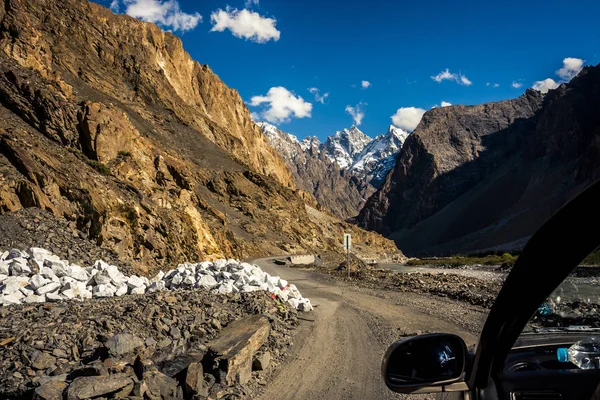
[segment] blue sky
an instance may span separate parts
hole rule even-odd
[[[414,2],[373,0],[369,1],[215,0],[101,0],[100,4],[156,23],[181,37],[185,48],[197,62],[209,65],[227,85],[236,89],[259,119],[269,119],[282,129],[303,138],[313,134],[322,139],[338,130],[357,122],[347,111],[362,111],[359,128],[371,136],[386,132],[399,108],[416,107],[396,115],[395,123],[405,128],[413,127],[420,116],[420,109],[426,110],[444,101],[453,104],[474,104],[517,97],[536,82],[549,78],[556,82],[567,80],[578,68],[578,60],[571,60],[561,75],[555,72],[564,66],[563,60],[569,57],[583,61],[587,65],[600,63],[600,1],[426,1]],[[321,96],[328,93],[322,104],[308,88],[317,88]],[[446,69],[446,79],[432,79]],[[364,88],[361,81],[368,81],[371,86]],[[514,81],[523,85],[517,88],[512,86]]]

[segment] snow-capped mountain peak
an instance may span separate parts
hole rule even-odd
[[[366,175],[369,182],[376,187],[380,185],[383,180],[390,169],[394,167],[397,154],[400,152],[401,148],[409,133],[392,125],[391,124],[386,134],[379,135],[369,143],[357,157],[350,170],[357,174]]]
[[[308,136],[300,142],[300,146],[304,151],[308,151],[309,149],[313,151],[315,150],[319,150],[321,146],[321,143],[319,139],[315,136]]]
[[[293,135],[285,133],[269,123],[263,122],[257,123],[271,144],[283,157],[298,163],[306,162],[305,155],[316,156],[324,156],[343,170],[347,170],[368,184],[378,187],[384,179],[389,170],[394,168],[396,157],[409,133],[390,124],[387,132],[372,139],[355,126],[337,131],[322,144],[316,136],[310,136],[300,141]]]
[[[347,169],[354,163],[356,154],[357,155],[373,140],[354,125],[348,128],[336,132],[333,136],[329,136],[325,143],[322,145],[322,150],[331,161],[337,163],[341,169]]]

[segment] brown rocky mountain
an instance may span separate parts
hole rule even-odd
[[[341,170],[337,164],[329,159],[325,153],[321,151],[319,147],[320,143],[308,140],[301,143],[295,136],[285,133],[274,126],[265,122],[259,122],[258,124],[274,149],[281,155],[291,173],[298,187],[304,191],[313,194],[319,204],[340,218],[345,219],[358,215],[359,211],[365,203],[367,197],[375,191],[367,182],[361,181],[348,170]]]
[[[48,1],[40,0],[2,0],[0,19],[0,211],[4,213],[27,207],[40,207],[69,220],[104,247],[117,251],[121,257],[133,259],[138,268],[149,268],[184,261],[340,248],[343,231],[352,231],[365,251],[394,253],[395,245],[381,236],[358,229],[318,210],[314,197],[297,189],[283,161],[266,141],[237,92],[227,87],[208,67],[192,60],[182,47],[181,40],[151,24],[114,14],[104,7],[81,0]]]
[[[517,99],[473,106],[454,106],[434,109],[427,112],[413,134],[409,136],[398,157],[395,168],[387,175],[384,185],[370,198],[357,219],[363,227],[376,230],[393,239],[408,254],[443,254],[495,249],[511,249],[521,247],[535,230],[566,201],[600,177],[600,66],[586,68],[568,84],[564,84],[546,95],[530,90]]]

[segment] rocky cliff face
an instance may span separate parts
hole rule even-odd
[[[308,193],[312,194],[320,205],[342,219],[347,219],[356,216],[366,201],[359,189],[356,179],[346,170],[341,170],[337,164],[329,159],[320,149],[320,143],[317,138],[307,138],[301,142],[293,135],[284,132],[272,125],[265,122],[258,122],[259,126],[275,150],[281,155],[292,174],[298,187]]]
[[[530,90],[518,99],[474,106],[454,106],[428,110],[415,132],[408,137],[395,166],[378,192],[370,198],[358,218],[361,225],[388,235],[409,254],[434,253],[453,253],[493,248],[512,248],[522,246],[530,235],[562,204],[600,176],[600,66],[585,69],[577,78],[546,95]]]
[[[376,251],[394,251],[389,242],[375,235],[358,230],[336,220],[323,223],[312,197],[295,188],[291,173],[254,123],[237,92],[227,87],[207,66],[196,63],[183,49],[179,39],[151,24],[111,13],[107,8],[81,0],[50,1],[40,0],[3,0],[0,15],[0,212],[10,212],[25,207],[39,207],[70,220],[102,246],[117,251],[121,257],[133,259],[138,268],[152,270],[163,265],[190,260],[339,248],[343,230],[352,230]]]

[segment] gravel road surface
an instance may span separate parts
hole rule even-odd
[[[294,282],[305,297],[309,297],[315,308],[315,312],[305,313],[290,354],[260,394],[259,399],[285,398],[290,399],[387,399],[404,397],[393,393],[386,388],[380,373],[382,357],[390,344],[402,337],[429,332],[453,332],[464,338],[469,346],[475,343],[487,312],[482,308],[455,301],[412,293],[406,293],[359,288],[318,273],[276,265],[269,259],[252,260],[265,271]],[[433,396],[416,395],[411,398],[433,398]]]

